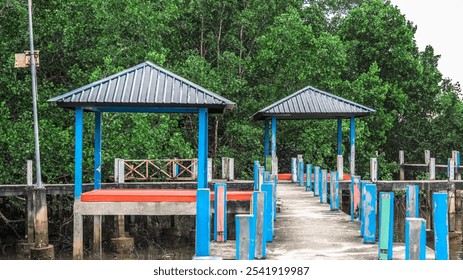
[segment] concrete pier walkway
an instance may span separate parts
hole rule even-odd
[[[278,186],[277,197],[282,206],[275,222],[275,231],[273,242],[267,244],[267,259],[272,260],[378,260],[378,244],[364,244],[363,239],[360,235],[360,223],[356,221],[351,221],[350,216],[341,211],[330,211],[329,204],[321,204],[318,197],[314,197],[312,192],[306,192],[305,188],[289,182],[280,182]],[[234,259],[234,240],[221,244],[213,242],[211,254],[221,256],[225,259]],[[393,259],[404,260],[404,244],[393,244]],[[427,253],[427,259],[434,259],[434,252],[428,248]]]

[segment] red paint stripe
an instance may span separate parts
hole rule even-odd
[[[96,190],[88,192],[82,194],[81,199],[82,202],[196,202],[196,190],[148,189],[138,190],[140,189],[118,189],[116,190],[113,189],[109,190]],[[252,195],[252,191],[227,191],[227,201],[250,201]],[[211,192],[211,201],[214,200],[213,192]]]

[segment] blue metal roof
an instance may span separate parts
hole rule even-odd
[[[60,107],[73,109],[77,107],[82,107],[87,110],[93,110],[93,108],[129,108],[142,107],[147,109],[147,107],[176,108],[209,108],[209,112],[214,113],[222,112],[226,109],[231,109],[237,104],[204,88],[148,61],[118,73],[95,82],[50,99],[47,101],[56,103]]]
[[[259,111],[251,117],[255,120],[263,120],[268,118],[274,116],[278,119],[327,119],[355,117],[365,116],[375,112],[375,110],[324,91],[309,86],[296,92],[278,101]]]

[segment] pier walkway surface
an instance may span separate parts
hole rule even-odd
[[[378,260],[378,244],[364,244],[363,239],[360,235],[360,223],[356,221],[351,221],[350,216],[341,211],[331,211],[329,205],[320,203],[319,197],[314,197],[313,193],[305,191],[305,187],[300,187],[293,183],[283,181],[278,184],[277,198],[281,204],[281,210],[277,215],[273,242],[267,243],[267,259],[272,260]],[[224,259],[235,259],[235,242],[231,240],[224,243],[211,243],[212,255],[220,256]],[[405,260],[405,244],[393,244],[393,260]],[[427,247],[427,259],[434,259],[434,251]]]

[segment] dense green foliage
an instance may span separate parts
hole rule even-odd
[[[34,24],[35,46],[40,52],[40,67],[38,71],[40,133],[43,177],[46,183],[73,182],[74,113],[45,102],[50,98],[148,60],[175,72],[237,103],[237,108],[222,115],[212,115],[209,122],[209,155],[218,163],[221,156],[235,157],[236,177],[250,179],[253,160],[261,160],[263,148],[263,123],[250,121],[249,117],[258,110],[304,87],[310,85],[376,109],[377,113],[370,117],[359,119],[357,126],[357,174],[367,176],[369,158],[378,153],[380,161],[380,178],[391,178],[396,171],[397,151],[406,150],[406,162],[423,162],[423,150],[430,149],[438,164],[445,162],[453,150],[463,150],[463,142],[458,140],[463,130],[463,110],[460,87],[442,77],[437,68],[439,58],[430,46],[420,53],[414,40],[415,26],[387,1],[375,0],[314,0],[304,9],[300,0],[231,0],[227,1],[209,0],[69,0],[34,1]],[[14,55],[28,48],[27,17],[27,2],[20,0],[0,0],[0,147],[0,183],[24,183],[26,159],[33,159],[34,151],[32,116],[31,83],[29,69],[14,69]],[[196,115],[103,114],[103,180],[109,180],[114,158],[195,158],[197,133]],[[287,171],[290,157],[302,152],[306,160],[331,169],[335,167],[336,135],[336,121],[282,121],[278,123],[278,153],[281,169]],[[93,146],[92,131],[93,117],[90,113],[86,118],[84,158],[85,181],[91,181]],[[348,155],[348,123],[344,121],[345,159]]]

